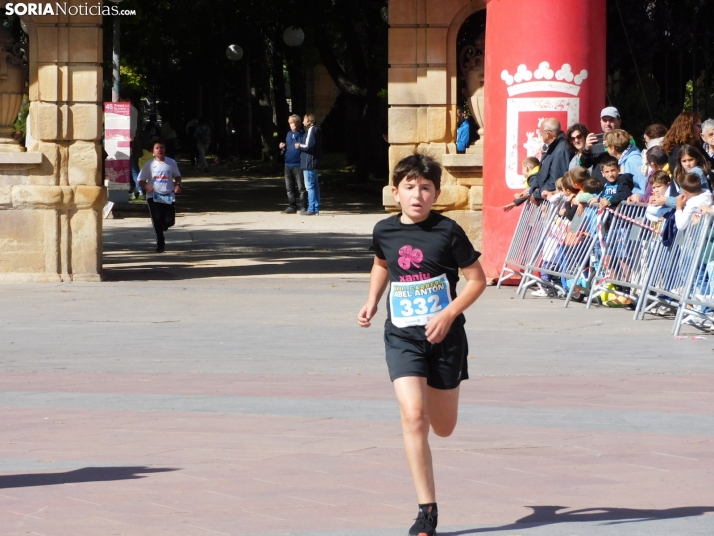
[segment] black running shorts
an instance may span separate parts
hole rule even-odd
[[[468,344],[466,334],[463,326],[454,326],[443,341],[437,344],[432,344],[426,340],[418,340],[401,336],[395,332],[399,329],[385,330],[386,359],[391,381],[407,376],[425,377],[429,386],[433,388],[446,390],[458,387],[462,380],[468,379]]]

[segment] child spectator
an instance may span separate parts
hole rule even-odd
[[[585,168],[578,166],[569,171],[571,181],[576,188],[580,189],[582,185],[585,180],[591,177],[589,171]]]
[[[677,198],[677,203],[675,215],[675,223],[678,230],[681,231],[687,228],[694,214],[700,212],[701,205],[712,205],[712,195],[710,191],[704,190],[699,175],[688,173],[682,177],[680,185],[683,193]]]
[[[586,179],[582,182],[580,192],[575,197],[575,203],[587,206],[592,200],[596,200],[599,194],[603,191],[603,187],[599,180],[591,177],[591,178]]]
[[[711,170],[708,161],[700,151],[694,146],[685,144],[679,150],[677,154],[677,165],[674,172],[674,178],[676,182],[680,184],[685,174],[693,174],[699,177],[703,190],[710,190],[707,177]]]
[[[660,221],[672,208],[666,205],[659,205],[658,202],[661,198],[665,200],[669,197],[676,197],[672,180],[668,173],[662,170],[657,170],[649,177],[650,188],[652,191],[650,198],[650,202],[646,210],[646,218],[652,222]]]
[[[505,212],[507,212],[518,206],[524,202],[529,198],[529,194],[531,178],[535,176],[540,170],[540,161],[536,158],[531,156],[524,159],[522,163],[522,174],[525,178],[524,184],[525,190],[514,195],[514,202],[508,204],[502,207]]]
[[[562,178],[557,179],[555,184],[556,188],[556,192],[548,198],[551,203],[555,203],[559,201],[564,198],[565,194],[563,187],[563,176]]]
[[[600,195],[597,201],[589,203],[592,204],[599,203],[601,208],[610,207],[614,208],[631,196],[634,185],[632,175],[628,173],[621,174],[617,159],[609,155],[602,157],[600,163],[601,171],[603,176],[606,181],[602,195]]]
[[[653,171],[649,172],[650,177],[655,171],[664,171],[671,176],[672,171],[670,169],[667,154],[661,146],[656,146],[649,149],[646,154],[646,157],[649,168]]]
[[[649,178],[657,171],[664,171],[671,176],[671,172],[668,161],[668,155],[661,146],[654,146],[646,151],[646,157],[647,167],[650,171],[648,175],[648,181],[643,195],[633,194],[628,198],[628,202],[635,203],[648,203],[652,194],[652,187]],[[676,202],[676,195],[678,195],[675,187],[675,195],[666,206],[674,209]]]
[[[563,177],[563,185],[564,195],[566,202],[559,212],[559,216],[563,217],[569,220],[572,220],[578,208],[578,204],[575,199],[580,192],[580,188],[573,183],[570,172]]]

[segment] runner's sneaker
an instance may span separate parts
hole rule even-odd
[[[409,531],[409,536],[434,536],[436,533],[436,528],[438,520],[438,511],[434,505],[420,507],[419,512],[414,524]]]

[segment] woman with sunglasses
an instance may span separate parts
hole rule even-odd
[[[571,153],[574,155],[569,164],[569,171],[580,166],[580,161],[585,145],[585,140],[589,132],[586,126],[579,123],[577,123],[570,126],[567,131],[565,138],[566,145]]]

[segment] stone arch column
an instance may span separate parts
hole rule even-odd
[[[23,16],[29,35],[29,66],[30,130],[34,141],[26,153],[0,154],[0,281],[38,281],[99,280],[101,271],[102,239],[102,208],[106,199],[106,191],[101,182],[101,151],[99,142],[102,130],[102,16],[57,15]],[[68,5],[84,5],[78,0],[71,0]],[[4,8],[6,1],[0,1],[0,9]]]

